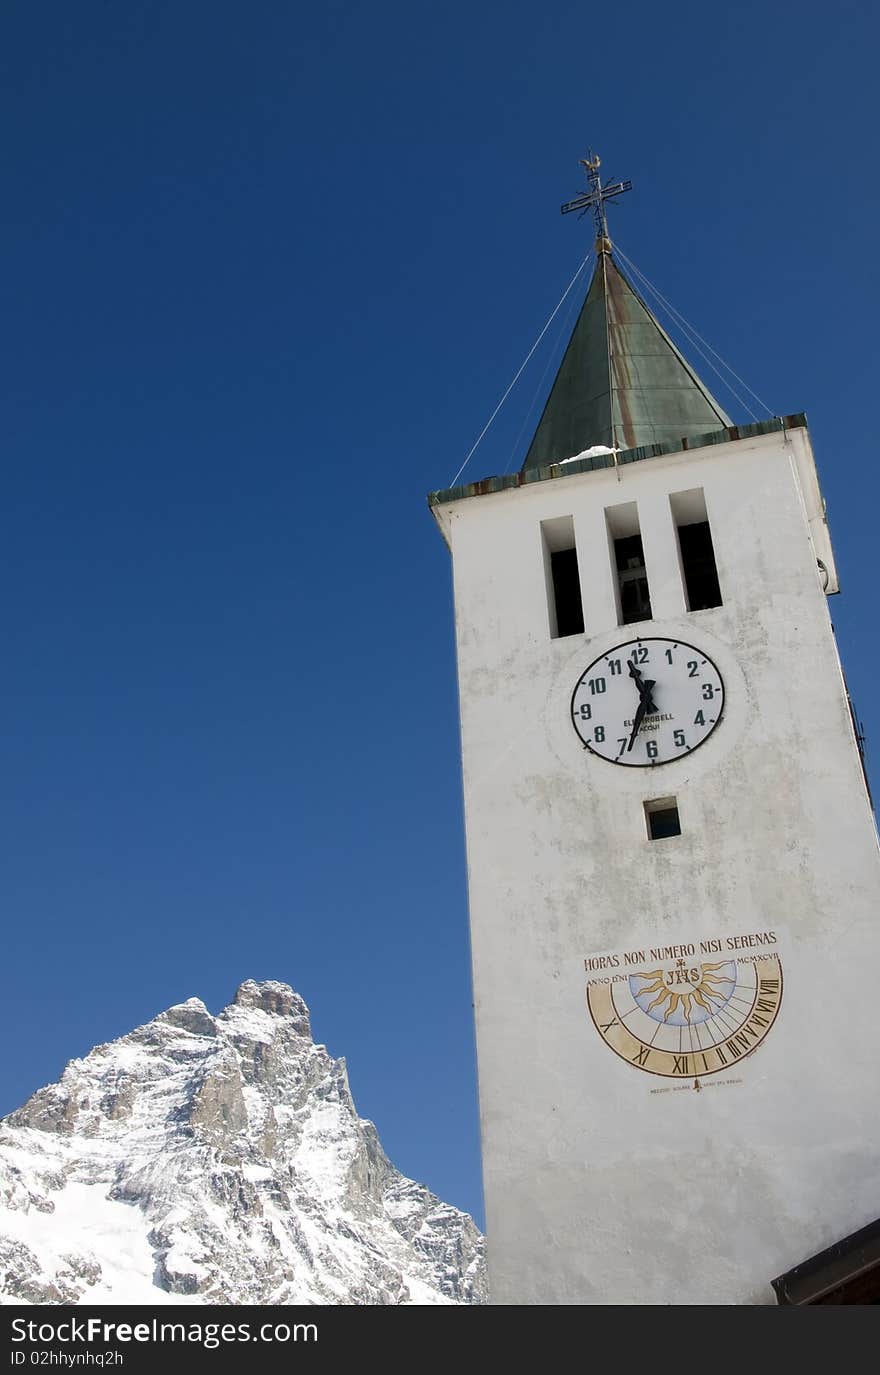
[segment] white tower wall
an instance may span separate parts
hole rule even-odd
[[[877,1045],[880,948],[878,845],[817,559],[834,589],[836,578],[806,429],[792,429],[442,503],[434,509],[453,554],[471,929],[491,1296],[495,1304],[772,1303],[771,1278],[875,1218],[880,1210],[880,1104]],[[759,1045],[721,1072],[673,1079],[644,1071],[605,1043],[586,1008],[586,983],[623,967],[626,953],[718,938],[742,961],[769,951],[730,940],[759,935],[782,961],[784,994],[775,1020]],[[699,750],[653,769],[618,767],[585,751],[571,725],[570,700],[575,683],[595,656],[640,634],[693,643],[712,657],[726,684],[724,717]],[[688,613],[669,495],[696,488],[704,492],[724,603],[715,609]],[[605,509],[636,501],[655,619],[619,626]],[[551,639],[542,521],[574,519],[586,633]],[[667,794],[677,799],[682,835],[648,840],[643,802]]]

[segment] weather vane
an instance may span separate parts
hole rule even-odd
[[[601,159],[590,150],[588,157],[579,161],[588,178],[589,190],[561,206],[561,214],[580,212],[579,218],[589,210],[593,212],[596,229],[598,251],[607,251],[611,248],[608,236],[605,203],[631,189],[632,181],[606,182],[603,187],[599,170]]]

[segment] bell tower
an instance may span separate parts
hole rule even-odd
[[[596,262],[590,286],[521,472],[432,493],[428,501],[453,558],[469,898],[491,1301],[497,1304],[749,1304],[774,1302],[772,1279],[875,1219],[880,1195],[880,1102],[877,1085],[880,853],[860,750],[826,601],[839,587],[805,415],[735,426],[664,331],[613,256],[604,204],[630,184],[601,185],[597,159],[587,159],[588,191],[567,207],[596,215]]]

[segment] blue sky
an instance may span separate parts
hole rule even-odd
[[[635,190],[611,210],[613,237],[777,414],[807,410],[844,589],[831,608],[849,682],[870,737],[878,664],[875,623],[876,180],[872,174],[878,19],[868,6],[628,4],[447,4],[109,3],[7,2],[0,24],[0,106],[7,135],[2,164],[3,499],[0,503],[0,620],[4,643],[0,781],[4,962],[0,1112],[59,1074],[65,1062],[193,994],[217,1011],[245,977],[284,979],[310,1002],[317,1037],[347,1057],[355,1099],[401,1168],[481,1218],[478,1141],[449,560],[424,498],[448,484],[585,253],[591,230],[558,210],[583,184],[577,160],[592,144],[609,176],[632,178]],[[471,479],[512,466],[538,422],[541,374],[562,343],[553,329],[466,472]],[[719,390],[734,419],[750,418]]]

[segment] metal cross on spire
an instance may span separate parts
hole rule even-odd
[[[606,182],[603,187],[599,170],[601,159],[590,150],[587,158],[579,160],[588,178],[589,190],[561,206],[561,214],[579,211],[581,216],[589,210],[593,212],[597,237],[596,244],[597,252],[610,252],[611,244],[608,236],[605,203],[631,189],[632,181]]]

